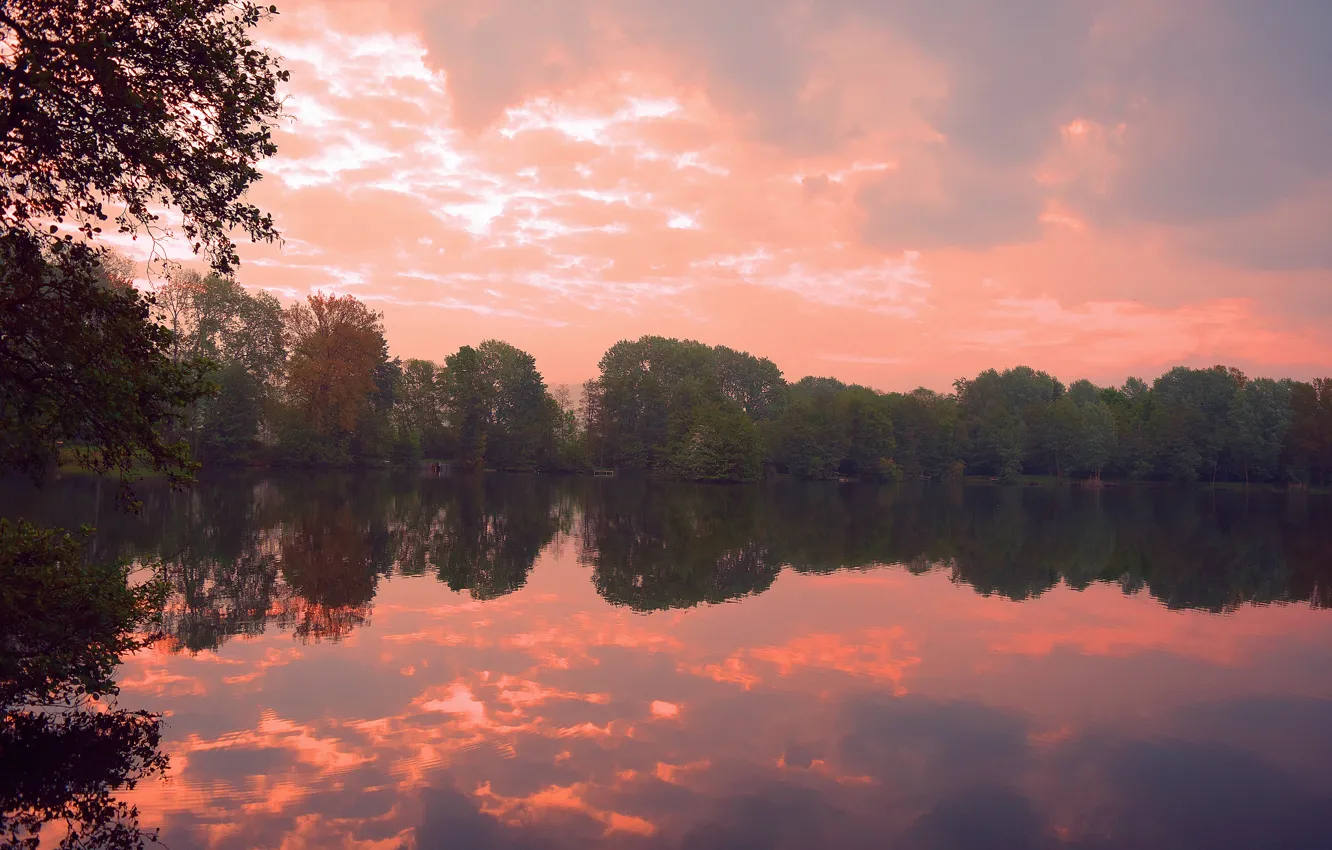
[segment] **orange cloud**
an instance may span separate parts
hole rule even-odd
[[[585,815],[605,825],[605,834],[624,833],[651,837],[657,829],[648,819],[594,807],[584,797],[588,790],[582,783],[567,787],[551,786],[529,795],[520,797],[506,797],[496,794],[486,782],[474,794],[482,800],[481,811],[517,826],[525,825],[551,811],[571,811]]]
[[[662,719],[673,719],[679,717],[680,711],[679,706],[673,703],[659,700],[654,700],[650,706],[651,713],[654,717]]]
[[[781,675],[788,676],[797,668],[830,670],[868,678],[886,680],[892,683],[894,692],[900,694],[906,692],[903,682],[906,670],[920,663],[920,658],[911,654],[911,643],[902,640],[903,632],[901,626],[887,629],[870,629],[848,636],[833,634],[814,634],[800,637],[780,647],[765,647],[748,650],[749,656],[775,665]]]
[[[617,339],[656,332],[722,342],[772,357],[791,377],[826,372],[884,388],[948,387],[956,376],[1021,360],[1063,376],[1113,381],[1180,362],[1228,361],[1250,370],[1306,377],[1332,366],[1321,328],[1328,308],[1327,206],[1332,195],[1332,162],[1303,142],[1327,108],[1284,113],[1264,102],[1265,136],[1211,130],[1215,106],[1244,92],[1214,95],[1153,52],[1184,18],[1173,3],[1144,15],[1110,3],[1097,16],[1078,6],[1033,21],[966,0],[918,10],[840,0],[817,9],[777,0],[737,24],[711,4],[572,3],[298,0],[262,35],[292,70],[287,124],[253,198],[276,214],[286,245],[246,247],[242,282],[293,298],[315,289],[352,293],[383,310],[394,353],[440,360],[459,345],[498,336],[532,352],[552,383],[589,378],[602,351]],[[1112,59],[1129,45],[1140,45],[1159,86],[1121,77]],[[1214,67],[1225,28],[1220,22],[1187,33],[1201,67]],[[1206,192],[1234,214],[1207,215]],[[958,29],[955,20],[983,20],[987,25]]]

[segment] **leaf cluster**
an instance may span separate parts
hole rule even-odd
[[[161,734],[160,717],[144,712],[117,711],[101,712],[82,711],[58,713],[16,712],[0,715],[0,847],[34,850],[41,846],[64,848],[100,848],[104,850],[130,850],[156,841],[156,832],[146,832],[138,825],[138,808],[111,796],[112,789],[133,788],[140,780],[165,773],[167,758],[159,749]],[[55,844],[47,840],[45,827],[63,822],[66,831]]]
[[[125,483],[143,467],[170,475],[174,481],[186,481],[193,467],[186,444],[165,435],[180,411],[213,391],[206,377],[209,362],[199,357],[172,362],[173,333],[148,319],[154,302],[107,272],[101,261],[106,255],[79,244],[61,241],[48,248],[19,229],[0,234],[0,372],[0,465],[39,478],[66,453],[76,463],[99,474],[113,474]]]
[[[206,254],[219,271],[228,272],[238,261],[229,232],[238,230],[255,240],[273,241],[277,236],[271,216],[243,199],[247,189],[261,177],[257,164],[277,151],[271,134],[282,112],[277,85],[288,78],[275,55],[254,45],[249,32],[277,9],[245,0],[9,0],[0,6],[0,224],[9,229],[72,221],[91,239],[110,218],[123,233],[157,235],[162,206],[179,211],[183,234],[196,253]]]
[[[153,639],[149,629],[161,610],[168,587],[157,579],[132,584],[129,568],[121,564],[96,562],[83,558],[83,547],[91,530],[86,528],[77,536],[58,529],[39,528],[25,521],[0,520],[0,707],[7,708],[18,704],[72,707],[119,692],[112,676],[122,656],[146,645]]]

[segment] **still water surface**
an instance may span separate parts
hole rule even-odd
[[[529,476],[285,475],[208,477],[187,495],[142,486],[143,514],[116,514],[111,491],[84,477],[55,481],[37,494],[5,493],[2,513],[67,525],[96,522],[98,555],[165,559],[175,586],[162,643],[123,666],[121,706],[163,712],[170,773],[124,794],[170,848],[732,848],[1332,847],[1332,503],[1320,496],[1172,491],[1011,489],[983,486],[886,487],[789,483],[734,488]]]

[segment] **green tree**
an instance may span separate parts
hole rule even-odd
[[[554,457],[549,466],[560,471],[590,471],[593,466],[589,437],[584,418],[580,414],[580,405],[575,403],[573,391],[568,385],[559,385],[550,392],[551,415],[553,422]]]
[[[240,363],[232,362],[224,365],[212,376],[218,388],[216,395],[200,405],[202,409],[197,418],[199,432],[196,442],[198,455],[208,461],[232,462],[242,460],[252,451],[265,413],[265,387]]]
[[[485,379],[482,359],[477,350],[469,346],[463,346],[455,353],[447,357],[440,385],[451,426],[456,433],[456,463],[462,470],[478,470],[485,462],[490,408],[489,387]]]
[[[27,522],[0,520],[0,665],[0,707],[7,710],[18,704],[77,706],[88,696],[94,699],[118,693],[113,676],[122,655],[144,647],[151,639],[142,629],[151,624],[160,611],[165,587],[158,581],[129,585],[129,568],[116,564],[90,562],[82,556],[88,530],[78,537],[59,530],[39,528]]]
[[[1022,460],[1026,429],[1025,422],[1014,412],[1004,408],[992,408],[977,423],[974,440],[982,456],[1000,479],[1006,482],[1016,481],[1022,473]]]
[[[159,316],[173,331],[175,347],[172,357],[178,362],[183,358],[204,359],[214,368],[210,375],[219,388],[215,397],[202,399],[185,414],[192,452],[207,461],[239,461],[252,451],[280,381],[286,357],[282,308],[277,299],[267,293],[251,294],[233,278],[214,274],[203,276],[188,269],[173,269],[167,280],[155,289]]]
[[[1150,423],[1159,466],[1172,478],[1192,481],[1203,474],[1216,479],[1229,430],[1227,422],[1232,399],[1245,380],[1241,372],[1218,365],[1207,369],[1173,368],[1155,381],[1151,391]]]
[[[950,476],[954,465],[961,462],[962,448],[959,436],[960,425],[956,397],[943,395],[923,388],[904,394],[888,394],[887,401],[890,417],[893,424],[896,448],[894,457],[902,471],[909,477],[929,477],[938,479]]]
[[[1073,383],[1066,398],[1076,406],[1077,418],[1075,438],[1069,452],[1070,459],[1075,467],[1095,479],[1099,480],[1106,465],[1114,457],[1118,436],[1118,424],[1110,406],[1105,400],[1102,392],[1088,381],[1083,380]]]
[[[368,399],[369,403],[363,411],[354,431],[349,445],[351,457],[358,462],[382,460],[411,465],[419,463],[421,456],[419,437],[408,433],[400,433],[395,429],[392,416],[401,384],[402,366],[400,359],[388,357],[387,342],[381,342],[381,358],[374,370],[373,386]]]
[[[1103,391],[1086,379],[1075,381],[1068,386],[1067,397],[1080,408],[1103,399]]]
[[[1006,480],[1013,480],[1023,471],[1024,463],[1041,465],[1048,458],[1050,472],[1056,472],[1057,445],[1062,447],[1068,434],[1051,415],[1050,407],[1064,395],[1064,385],[1046,373],[1023,365],[1002,372],[987,370],[970,380],[963,379],[955,383],[960,413],[970,448],[969,462]]]
[[[534,358],[529,354],[499,340],[486,340],[477,347],[485,389],[484,397],[488,403],[486,456],[488,463],[496,468],[514,470],[534,470],[553,454],[553,429],[555,425],[555,412],[542,377],[536,368]]]
[[[692,424],[676,451],[674,462],[675,472],[681,477],[689,480],[739,482],[756,480],[761,476],[763,456],[762,447],[757,426],[738,406],[716,404],[703,406],[695,411]]]
[[[867,478],[878,478],[890,468],[884,463],[893,459],[897,445],[888,402],[885,397],[864,387],[850,387],[837,395],[836,410],[846,434],[847,452],[843,463],[851,474]]]
[[[489,339],[475,348],[466,346],[447,358],[440,385],[456,443],[458,464],[465,469],[479,468],[483,464],[506,470],[532,470],[557,466],[556,430],[562,417],[559,406],[551,397],[531,355],[503,342]]]
[[[1281,452],[1292,418],[1290,383],[1258,378],[1247,382],[1234,394],[1229,411],[1227,440],[1233,459],[1241,468],[1246,485],[1254,473],[1264,480],[1273,478],[1279,473]]]
[[[1150,387],[1139,378],[1129,378],[1121,388],[1106,388],[1101,391],[1101,400],[1106,404],[1114,420],[1115,431],[1114,448],[1107,465],[1124,477],[1132,479],[1146,478],[1153,473],[1151,437],[1148,427],[1148,414],[1151,398]]]
[[[1285,461],[1297,478],[1316,483],[1327,483],[1332,474],[1332,378],[1320,378],[1309,383],[1297,382],[1291,384],[1291,398],[1292,418],[1287,440],[1283,448]]]
[[[700,410],[732,404],[753,421],[770,421],[780,414],[786,399],[786,388],[780,372],[771,361],[721,346],[715,348],[695,341],[646,336],[637,340],[618,342],[608,350],[599,363],[600,375],[586,397],[591,413],[587,426],[591,451],[598,463],[681,474],[678,459],[686,441],[697,439],[693,429]]]
[[[1196,481],[1200,471],[1205,465],[1205,455],[1199,450],[1205,439],[1198,437],[1206,431],[1203,413],[1194,406],[1176,402],[1168,402],[1153,407],[1150,422],[1151,446],[1157,468],[1167,477],[1178,482]]]
[[[450,455],[453,449],[446,435],[445,420],[445,405],[440,383],[444,370],[431,361],[410,358],[402,364],[400,381],[393,411],[394,426],[399,436],[410,435],[416,439],[425,454],[431,457],[442,457]]]
[[[767,358],[758,358],[746,352],[737,351],[724,346],[716,346],[713,350],[718,384],[722,395],[739,406],[752,420],[761,421],[774,418],[780,414],[786,398],[785,390],[786,386],[781,370]]]
[[[835,478],[850,450],[850,435],[846,420],[839,416],[837,399],[848,388],[839,381],[806,377],[791,386],[789,400],[782,415],[768,430],[775,460],[796,477],[811,480]]]
[[[158,716],[142,711],[25,712],[6,714],[0,726],[0,846],[15,848],[54,846],[67,850],[94,848],[125,850],[157,844],[157,830],[145,831],[138,826],[138,808],[113,796],[118,789],[132,788],[140,781],[165,775],[169,757],[160,751],[161,723]],[[45,843],[45,826],[59,824],[65,829],[57,844]]]
[[[1065,464],[1073,458],[1079,446],[1083,422],[1082,411],[1074,400],[1067,394],[1048,405],[1042,406],[1032,417],[1040,434],[1039,441],[1040,449],[1050,456],[1049,467],[1056,476],[1062,476]]]
[[[159,300],[165,300],[168,294],[180,291],[179,295],[171,295],[171,300],[179,305],[176,329],[181,347],[187,354],[208,358],[221,364],[238,363],[261,384],[270,385],[280,379],[286,358],[283,311],[279,301],[267,292],[250,293],[232,277],[215,274],[204,276],[176,273],[158,290]]]
[[[600,361],[598,409],[602,419],[595,429],[604,442],[602,453],[607,463],[641,469],[669,468],[672,454],[671,438],[682,439],[692,421],[692,404],[721,399],[721,390],[717,380],[714,350],[701,343],[646,335],[635,341],[621,341],[612,346]]]

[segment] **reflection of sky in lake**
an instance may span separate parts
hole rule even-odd
[[[1059,586],[1025,603],[981,595],[941,570],[918,575],[891,568],[813,576],[784,570],[766,592],[727,604],[643,614],[606,603],[568,537],[562,535],[544,549],[523,588],[484,602],[456,593],[431,576],[380,579],[367,620],[336,642],[301,642],[277,628],[194,654],[152,651],[125,665],[121,704],[166,712],[171,777],[129,794],[173,850],[195,847],[676,847],[1323,847],[1332,833],[1332,613],[1303,605],[1242,606],[1227,614],[1168,610],[1147,594],[1126,595],[1115,585]]]

